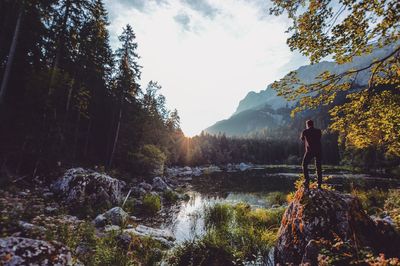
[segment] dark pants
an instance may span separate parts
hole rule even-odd
[[[322,178],[321,157],[321,152],[313,152],[307,151],[304,155],[302,164],[303,172],[305,180],[305,187],[309,188],[309,178],[308,165],[311,161],[314,157],[315,159],[315,164],[318,180],[318,187],[320,187],[322,183]]]

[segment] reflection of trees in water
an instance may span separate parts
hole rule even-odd
[[[189,236],[192,240],[193,239],[204,231],[203,224],[202,222],[204,218],[202,217],[204,212],[203,210],[196,210],[196,211],[189,215]]]

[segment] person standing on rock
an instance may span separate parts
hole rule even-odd
[[[313,158],[315,158],[315,164],[317,173],[318,183],[318,189],[321,189],[322,181],[322,171],[321,162],[322,154],[321,139],[322,133],[320,129],[314,128],[314,124],[312,120],[306,120],[306,129],[302,131],[300,139],[305,142],[305,153],[303,159],[302,165],[305,181],[304,185],[305,189],[309,189],[309,180],[308,165]]]

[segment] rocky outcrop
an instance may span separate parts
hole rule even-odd
[[[82,206],[82,204],[87,204],[95,206],[101,203],[106,204],[116,204],[120,202],[123,197],[122,193],[122,189],[125,185],[125,182],[116,179],[104,174],[81,168],[73,168],[66,171],[65,174],[52,184],[51,188],[53,192],[63,200],[63,203],[72,206]]]
[[[400,254],[400,237],[389,223],[381,220],[373,221],[363,210],[359,201],[356,197],[350,195],[328,190],[312,190],[305,192],[300,188],[295,194],[293,201],[290,203],[282,219],[281,226],[278,233],[278,239],[274,255],[276,264],[284,265],[289,264],[297,265],[301,263],[308,263],[312,265],[316,265],[319,252],[324,246],[328,246],[332,243],[345,243],[355,250],[365,247],[370,247],[374,253],[384,252],[387,256],[395,256]]]
[[[75,263],[70,252],[66,247],[59,243],[54,241],[50,242],[19,237],[8,237],[4,238],[0,238],[0,265],[8,266],[21,265],[82,265],[78,263]]]

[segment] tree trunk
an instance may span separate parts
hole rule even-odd
[[[73,148],[73,153],[72,160],[74,163],[76,158],[76,154],[78,143],[79,131],[80,125],[79,127],[80,121],[80,116],[81,118],[80,112],[78,112],[78,116],[77,116],[75,132]]]
[[[121,102],[120,107],[118,119],[116,131],[114,139],[111,153],[107,169],[111,169],[112,164],[115,154],[115,152],[118,140],[120,128],[120,126],[122,118],[122,104]]]
[[[21,4],[16,24],[14,32],[14,34],[10,48],[9,54],[8,56],[6,65],[5,70],[1,84],[0,91],[0,105],[2,105],[3,104],[5,95],[6,95],[8,82],[10,75],[12,66],[14,59],[17,44],[20,32],[21,25],[23,17],[24,7],[22,2]]]
[[[89,146],[90,134],[92,125],[92,121],[91,117],[89,117],[89,121],[87,130],[86,135],[85,145],[84,150],[84,157],[87,157],[88,153]]]

